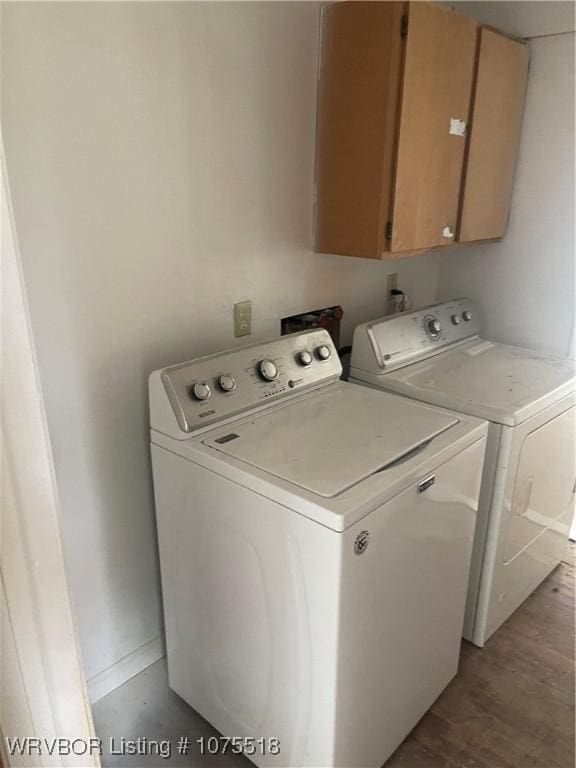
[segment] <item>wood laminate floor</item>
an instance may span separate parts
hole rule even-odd
[[[574,617],[574,551],[572,547],[570,561],[559,566],[537,590],[488,642],[482,651],[464,641],[459,674],[386,764],[386,768],[574,768],[574,664],[575,642]],[[196,768],[248,768],[253,765],[239,756],[200,757],[194,743],[195,738],[216,734],[212,727],[167,688],[165,662],[161,660],[93,706],[97,733],[106,742],[112,734],[133,738],[143,735],[157,739],[169,739],[174,742],[184,733],[191,737],[192,749],[186,757],[174,755],[170,760],[116,757],[104,753],[102,765],[138,768],[157,766],[184,765]]]
[[[482,650],[464,641],[458,675],[387,763],[387,768],[575,768],[574,733],[574,666],[575,644],[574,619],[574,564],[563,563],[492,637]]]

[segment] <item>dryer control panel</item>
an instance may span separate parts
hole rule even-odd
[[[360,325],[355,329],[351,364],[351,368],[376,374],[395,369],[435,354],[455,344],[461,343],[479,334],[480,324],[478,312],[470,300],[466,298],[461,298],[446,303],[435,305],[419,310],[394,315]]]
[[[338,380],[342,372],[339,356],[328,332],[322,329],[284,336],[274,340],[241,347],[166,368],[159,372],[165,395],[169,401],[181,431],[188,433],[256,407],[299,393],[303,390]],[[151,381],[157,374],[152,374]]]

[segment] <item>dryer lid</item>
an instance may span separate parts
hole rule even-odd
[[[459,418],[397,396],[356,385],[341,385],[337,387],[268,412],[250,421],[232,425],[213,433],[203,441],[207,446],[308,491],[326,498],[335,497],[368,477],[405,457],[457,423]]]
[[[534,351],[478,338],[422,362],[410,365],[380,377],[383,387],[408,395],[417,399],[510,426],[517,424],[573,391],[575,387],[575,370],[571,361],[542,354]]]

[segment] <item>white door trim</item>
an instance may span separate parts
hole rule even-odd
[[[51,739],[56,737],[86,739],[95,737],[68,588],[60,533],[58,498],[43,400],[30,323],[5,163],[3,144],[0,136],[2,261],[0,274],[1,302],[1,459],[2,473],[0,491],[0,725],[3,737],[26,736]],[[11,757],[3,750],[9,765],[74,766],[97,768],[100,764],[99,755]]]

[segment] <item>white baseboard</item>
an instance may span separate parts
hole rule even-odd
[[[163,636],[159,635],[133,651],[87,681],[88,692],[90,701],[93,704],[145,669],[165,655]]]

